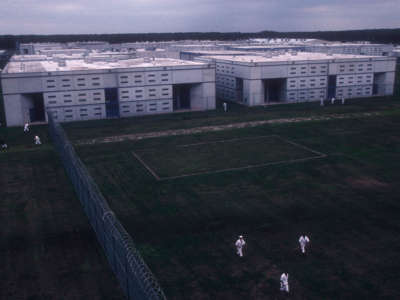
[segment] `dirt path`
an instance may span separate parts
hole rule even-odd
[[[338,119],[345,119],[369,117],[380,116],[384,114],[381,112],[368,112],[366,113],[333,114],[324,116],[303,117],[278,119],[254,121],[235,123],[220,125],[197,127],[186,129],[182,129],[159,131],[154,132],[130,134],[84,140],[80,140],[74,143],[77,145],[85,145],[107,143],[120,142],[130,140],[137,140],[160,137],[184,135],[189,135],[208,132],[214,132],[235,129],[256,127],[268,124],[275,124],[294,123],[314,121],[324,121]]]

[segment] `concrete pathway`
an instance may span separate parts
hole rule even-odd
[[[384,112],[367,112],[363,113],[334,114],[322,116],[302,117],[266,120],[243,122],[221,125],[197,127],[185,129],[168,130],[152,132],[131,134],[114,136],[84,140],[80,140],[74,143],[76,145],[84,145],[119,142],[130,140],[132,141],[151,138],[171,136],[188,135],[209,132],[215,132],[234,129],[248,128],[260,126],[268,124],[274,124],[295,123],[315,121],[325,121],[339,119],[348,119],[357,118],[372,117],[384,115]]]

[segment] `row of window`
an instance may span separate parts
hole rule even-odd
[[[216,77],[216,81],[218,85],[227,86],[233,88],[235,88],[236,83],[236,79],[230,76],[217,75]]]
[[[166,84],[171,83],[171,76],[170,72],[153,72],[151,73],[145,72],[141,73],[128,73],[120,74],[119,77],[119,86],[138,86],[143,85],[162,84]]]
[[[167,112],[172,112],[172,100],[163,100],[159,101],[140,101],[121,103],[120,108],[120,116],[130,116],[140,114],[147,114]]]
[[[357,75],[342,75],[337,77],[337,86],[355,85],[366,84],[372,84],[373,82],[373,75],[371,74],[361,74]]]
[[[287,80],[287,88],[288,90],[292,89],[296,89],[317,88],[322,88],[327,86],[327,79],[326,75],[321,77],[307,77],[291,78]]]
[[[307,89],[309,90],[289,91],[287,93],[287,101],[292,102],[294,102],[315,101],[326,97],[326,89]]]
[[[288,70],[288,76],[290,77],[297,76],[316,75],[320,75],[327,74],[328,72],[328,66],[325,64],[308,64],[306,65],[302,65],[290,66]]]
[[[349,87],[345,87],[337,88],[336,91],[336,97],[339,98],[343,97],[348,98],[366,97],[372,95],[372,85],[368,85],[370,86]]]
[[[48,109],[53,115],[54,119],[61,122],[66,121],[76,121],[80,120],[99,119],[105,117],[105,106],[104,105],[100,106],[88,106],[80,107],[82,106],[76,107],[54,108]]]
[[[367,72],[371,72],[373,71],[373,67],[372,63],[349,63],[345,64],[339,64],[338,67],[338,73],[354,73]]]
[[[166,86],[153,86],[133,88],[120,88],[119,93],[119,97],[120,101],[144,100],[147,99],[165,99],[172,98],[172,85]]]
[[[217,73],[234,74],[235,70],[235,67],[231,65],[221,64],[216,64],[216,73]]]
[[[51,77],[43,79],[43,85],[45,90],[68,90],[75,89],[94,88],[98,88],[103,86],[103,78],[98,75],[94,76],[83,76],[61,77]]]
[[[105,99],[104,98],[104,90],[91,90],[89,91],[75,91],[69,92],[47,93],[44,94],[44,101],[46,107],[58,106],[71,105],[79,105],[99,103],[104,103]]]

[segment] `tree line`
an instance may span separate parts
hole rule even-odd
[[[398,29],[379,29],[357,30],[335,31],[299,32],[286,32],[264,31],[253,33],[231,32],[186,32],[164,33],[140,33],[118,34],[87,34],[39,35],[0,35],[0,49],[16,49],[19,43],[36,43],[57,42],[62,43],[80,41],[105,41],[113,44],[118,43],[153,41],[206,40],[219,40],[223,41],[253,38],[313,38],[331,41],[368,41],[374,43],[385,43],[400,44],[400,28]]]

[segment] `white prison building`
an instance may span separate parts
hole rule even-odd
[[[164,58],[160,59],[118,59],[118,57],[80,57],[67,59],[58,57],[32,56],[29,60],[28,56],[14,56],[4,69],[1,75],[6,121],[8,126],[15,126],[22,125],[27,122],[45,122],[47,118],[46,111],[51,111],[56,119],[60,122],[144,115],[149,114],[168,113],[181,110],[202,110],[215,109],[215,68],[213,64]]]
[[[388,44],[381,44],[359,43],[324,43],[322,44],[317,44],[305,45],[304,49],[307,52],[330,53],[341,54],[368,55],[371,56],[390,56],[395,46]]]
[[[217,96],[224,100],[236,101],[245,105],[251,106],[278,103],[286,103],[312,101],[318,101],[322,98],[327,99],[343,97],[347,98],[368,97],[378,95],[393,95],[396,59],[392,57],[385,57],[354,55],[311,53],[303,52],[295,53],[273,54],[268,52],[263,56],[214,56],[198,57],[195,61],[207,61],[216,63],[216,78]]]

